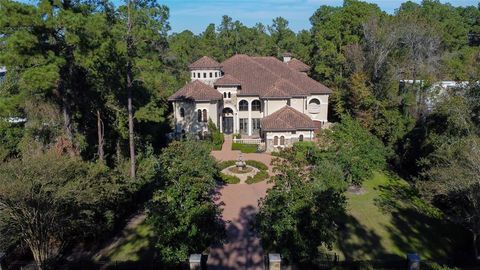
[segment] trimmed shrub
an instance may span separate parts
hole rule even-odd
[[[268,166],[261,162],[253,160],[248,160],[247,159],[246,164],[256,168],[262,171],[263,169],[264,171],[268,170]]]
[[[213,150],[221,150],[224,142],[224,134],[220,132],[211,119],[209,119],[208,126],[211,142],[212,142],[213,146],[212,145]]]
[[[229,160],[227,161],[223,161],[218,163],[218,167],[220,171],[228,167],[235,165],[235,162],[237,162],[233,160]]]
[[[262,170],[257,173],[257,174],[252,177],[249,176],[245,182],[248,184],[251,184],[260,182],[265,180],[269,178],[269,175],[267,171],[263,170]]]
[[[229,175],[222,173],[220,173],[220,177],[224,183],[231,184],[237,184],[241,181],[240,180],[238,177]]]
[[[256,153],[257,151],[258,145],[256,144],[247,144],[233,143],[232,146],[232,150],[239,150],[243,153]]]

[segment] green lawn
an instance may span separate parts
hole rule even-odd
[[[94,258],[96,261],[111,262],[112,265],[120,265],[123,263],[127,263],[132,266],[147,265],[153,261],[155,249],[154,246],[155,239],[153,231],[151,227],[143,221],[136,227],[125,232],[125,238],[121,240],[118,244],[109,249],[108,252],[101,257]]]
[[[404,180],[388,176],[378,172],[373,178],[365,182],[363,186],[364,192],[356,194],[347,193],[348,202],[347,209],[347,214],[340,226],[339,238],[333,252],[339,254],[341,259],[358,260],[387,259],[405,258],[406,253],[415,252],[419,253],[422,259],[439,260],[458,258],[466,253],[469,245],[469,236],[461,229],[445,221],[439,212],[422,201],[416,191],[407,184]]]
[[[248,144],[232,143],[232,150],[239,150],[243,153],[256,153],[258,146],[257,144]]]

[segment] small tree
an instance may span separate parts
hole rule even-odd
[[[221,150],[222,146],[224,142],[224,136],[219,130],[210,118],[209,119],[208,126],[209,134],[210,134],[214,149],[215,150]]]
[[[260,209],[256,222],[256,227],[260,234],[265,250],[280,252],[288,261],[295,262],[312,261],[319,253],[319,248],[323,247],[330,249],[335,239],[336,231],[336,226],[335,222],[344,212],[345,199],[342,193],[344,183],[341,170],[333,164],[319,160],[311,163],[297,155],[296,149],[288,149],[281,152],[281,157],[273,161],[276,175],[273,179],[274,185],[265,198],[260,201]],[[329,167],[328,172],[324,170],[317,170],[316,167]]]
[[[450,145],[445,145],[444,149],[439,149],[435,154],[437,159],[434,165],[424,174],[431,180],[419,183],[423,188],[425,195],[442,208],[447,217],[453,222],[461,225],[471,232],[475,258],[480,261],[480,256],[478,250],[478,239],[480,235],[480,138],[476,137],[470,137]]]
[[[27,245],[40,269],[52,268],[54,263],[68,244],[99,231],[103,228],[104,208],[109,200],[106,194],[114,194],[115,184],[109,187],[104,168],[96,165],[83,162],[78,159],[49,153],[0,164],[0,231],[2,235],[2,243],[8,235],[13,236]]]
[[[149,206],[148,222],[152,225],[158,237],[157,246],[162,261],[166,264],[172,266],[186,260],[189,254],[202,252],[211,245],[221,240],[224,235],[224,225],[220,218],[221,212],[213,200],[218,172],[215,161],[210,155],[210,149],[206,144],[193,141],[186,141],[182,142],[173,142],[166,148],[161,156],[161,165],[165,182],[161,188],[155,194]]]
[[[322,151],[321,155],[324,159],[334,161],[340,165],[347,181],[352,184],[360,185],[364,179],[371,177],[374,171],[384,169],[386,165],[386,158],[388,153],[382,142],[376,137],[362,127],[360,123],[348,116],[343,116],[341,122],[337,124],[330,130],[326,130],[321,145]]]

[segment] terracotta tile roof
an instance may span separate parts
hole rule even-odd
[[[230,74],[225,74],[225,75],[214,83],[214,85],[219,86],[237,86],[241,85],[241,82]]]
[[[167,99],[171,101],[188,99],[197,101],[201,101],[222,100],[222,94],[213,88],[197,80],[195,80],[187,84],[179,90],[174,94]]]
[[[330,94],[331,90],[320,83],[300,72],[296,71],[281,61],[273,57],[250,57],[246,55],[236,55],[226,60],[222,64],[224,73],[231,75],[242,83],[242,88],[237,95],[242,96],[254,96],[265,97],[269,95],[273,95],[274,87],[279,88],[283,91],[275,91],[275,97],[281,97],[281,92],[286,92],[283,97],[288,98],[294,96],[306,96],[310,94]]]
[[[284,79],[280,79],[276,81],[275,82],[275,83],[261,95],[261,97],[266,98],[276,98],[285,97],[300,96],[308,94],[299,88]]]
[[[307,65],[301,61],[295,58],[294,58],[287,62],[287,64],[288,66],[293,69],[300,72],[307,72],[311,69],[310,66]]]
[[[303,130],[314,130],[316,127],[313,120],[311,118],[287,105],[286,106],[266,117],[261,120],[261,127],[262,131],[280,131]]]
[[[222,67],[220,63],[219,63],[213,59],[207,56],[204,56],[202,57],[188,66],[191,69],[206,69],[213,68],[215,69],[220,68]]]

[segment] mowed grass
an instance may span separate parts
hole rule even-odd
[[[446,221],[439,211],[423,201],[417,191],[404,180],[381,173],[376,173],[372,179],[364,182],[362,192],[354,193],[347,192],[347,214],[341,221],[338,240],[333,251],[338,254],[342,260],[393,260],[405,258],[406,253],[417,252],[423,260],[446,261],[456,260],[468,254],[469,246],[469,235],[461,228]]]
[[[123,237],[114,245],[113,245],[106,250],[102,256],[94,258],[95,261],[108,262],[112,265],[120,265],[123,263],[129,263],[136,267],[144,264],[147,265],[151,264],[154,258],[155,248],[155,236],[151,226],[144,221],[141,222],[141,223],[132,228],[125,231]]]

